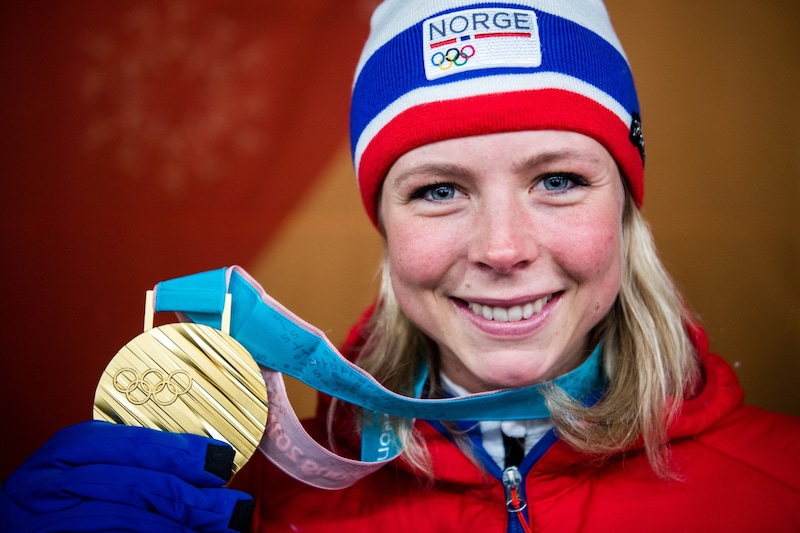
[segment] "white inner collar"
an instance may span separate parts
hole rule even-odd
[[[502,435],[517,438],[525,437],[525,453],[527,454],[533,447],[553,426],[551,419],[542,419],[509,420],[501,421],[480,421],[479,426],[481,431],[482,443],[484,448],[502,470],[505,466],[505,450]],[[458,397],[470,394],[466,389],[456,384],[442,372],[441,374],[442,387],[448,392]]]

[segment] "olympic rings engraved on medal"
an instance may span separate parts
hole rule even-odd
[[[462,66],[466,64],[469,59],[475,55],[476,51],[472,45],[465,45],[460,50],[456,48],[450,48],[445,52],[436,52],[431,58],[432,64],[442,70],[447,70],[454,66]]]
[[[166,376],[159,369],[149,369],[140,375],[133,368],[123,368],[114,375],[113,382],[115,389],[124,394],[127,400],[134,405],[141,405],[152,399],[157,404],[163,407],[172,404],[182,395],[188,392],[192,386],[192,380],[188,373],[182,370],[173,371]]]

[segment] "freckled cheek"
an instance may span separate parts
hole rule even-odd
[[[390,264],[393,280],[408,284],[426,286],[432,286],[440,283],[457,256],[456,244],[452,238],[437,235],[431,232],[426,232],[424,228],[418,228],[405,231],[395,231],[387,237],[387,244]]]
[[[599,223],[587,223],[581,227],[581,231],[577,231],[573,228],[572,236],[567,245],[560,248],[560,258],[559,262],[564,269],[568,271],[573,279],[590,283],[601,284],[605,286],[605,290],[616,294],[620,285],[622,261],[621,242],[621,230],[619,226]]]

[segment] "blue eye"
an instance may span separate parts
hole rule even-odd
[[[564,176],[549,176],[543,180],[543,184],[545,189],[553,191],[564,190],[568,188],[572,183],[569,179]]]
[[[452,199],[455,195],[455,188],[450,185],[439,185],[429,191],[429,195],[431,199],[436,200],[445,200]]]
[[[571,174],[554,174],[543,177],[540,182],[546,190],[556,192],[569,190],[576,186],[584,186],[588,184],[582,177]]]
[[[451,184],[437,183],[435,184],[427,185],[414,191],[411,197],[413,199],[423,199],[433,201],[447,201],[455,198],[457,193],[457,188]]]

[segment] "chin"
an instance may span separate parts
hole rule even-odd
[[[482,372],[483,375],[479,376],[479,386],[483,391],[514,388],[520,388],[536,384],[546,380],[547,369],[535,368],[537,369],[529,369],[521,368],[520,365],[511,365],[507,368],[497,369],[486,372]]]

